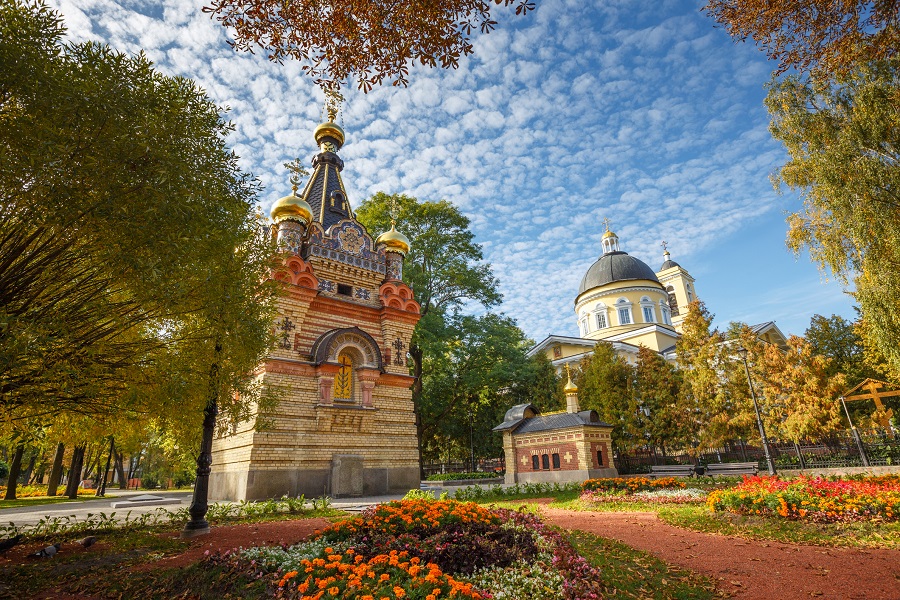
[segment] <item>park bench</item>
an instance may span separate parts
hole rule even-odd
[[[758,463],[754,462],[741,462],[737,463],[712,463],[705,466],[705,474],[710,476],[723,475],[756,475],[758,472]]]
[[[658,477],[693,477],[694,473],[694,465],[665,465],[659,466],[655,465],[651,465],[649,475],[652,480]]]

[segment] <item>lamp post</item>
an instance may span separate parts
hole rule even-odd
[[[860,456],[862,464],[865,468],[870,466],[860,437],[858,433],[857,429],[853,423],[843,396],[841,396],[840,400],[851,428],[851,432],[857,446]]]
[[[469,415],[470,427],[470,451],[471,471],[472,473],[476,472],[475,456],[474,449],[474,414],[470,409]]]
[[[739,346],[738,350],[744,363],[746,375],[753,402],[757,422],[763,446],[769,473],[771,476],[778,475],[772,458],[768,441],[762,421],[757,399],[751,377],[747,360],[748,349]]]

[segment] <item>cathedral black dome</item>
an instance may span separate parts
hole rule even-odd
[[[620,251],[605,253],[589,268],[582,280],[579,289],[579,295],[591,289],[611,283],[626,280],[649,280],[659,283],[656,275],[652,268],[640,260]]]

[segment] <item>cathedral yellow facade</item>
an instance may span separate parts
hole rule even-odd
[[[589,268],[582,279],[574,305],[580,337],[551,335],[530,350],[530,356],[542,352],[557,366],[576,362],[591,352],[598,341],[611,342],[618,353],[631,362],[635,360],[639,346],[644,346],[658,352],[670,360],[674,358],[674,350],[688,306],[696,298],[695,281],[688,271],[672,260],[668,251],[664,251],[664,261],[658,272],[642,261],[621,250],[618,236],[607,228],[602,238],[602,255]]]

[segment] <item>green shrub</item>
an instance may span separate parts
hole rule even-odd
[[[443,473],[430,475],[425,479],[428,481],[450,481],[472,479],[494,479],[502,476],[503,474],[483,472],[473,472],[471,473]]]
[[[6,462],[0,461],[0,480],[4,479],[8,476],[9,472],[9,467]]]

